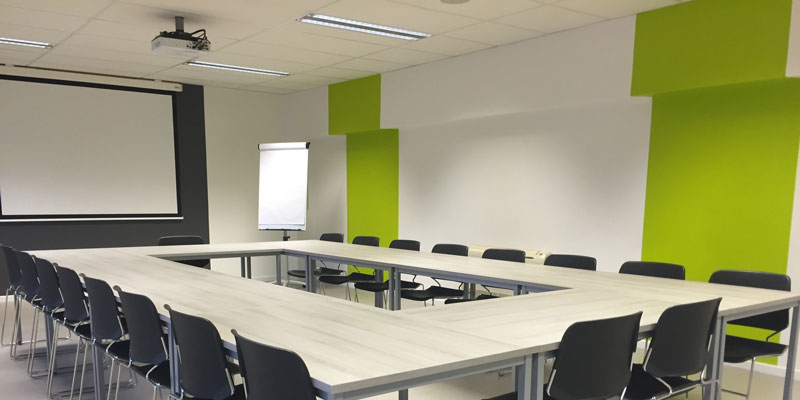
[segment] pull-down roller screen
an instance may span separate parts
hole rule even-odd
[[[1,219],[100,218],[179,217],[172,93],[62,82],[10,78],[0,80],[0,196]]]
[[[305,230],[306,226],[308,156],[309,142],[294,142],[288,143],[260,144],[259,197],[259,204],[258,225],[260,230]]]

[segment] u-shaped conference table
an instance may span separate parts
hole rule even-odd
[[[516,367],[516,384],[520,399],[543,399],[544,361],[555,352],[566,328],[575,322],[616,316],[642,311],[640,336],[649,336],[662,312],[673,305],[723,297],[709,356],[709,379],[722,379],[725,328],[728,321],[776,310],[791,309],[792,317],[783,400],[790,400],[796,363],[800,294],[759,289],[601,272],[537,266],[501,261],[318,241],[305,241],[33,251],[34,255],[152,299],[169,329],[169,317],[162,305],[169,304],[175,309],[207,318],[217,326],[230,356],[237,357],[231,328],[252,339],[296,351],[308,365],[318,396],[324,399],[358,399],[396,391],[401,399],[408,398],[407,388],[508,367]],[[312,267],[316,260],[363,266],[390,273],[389,310],[315,294]],[[400,311],[400,273],[421,275],[510,289],[517,295],[498,299]],[[305,259],[307,292],[180,264],[174,260],[205,258],[242,258],[242,276],[251,257],[283,255]],[[175,343],[169,335],[173,377],[177,375],[178,367]],[[720,399],[720,385],[716,384],[705,395],[705,399]],[[102,369],[95,368],[94,387],[104,386]],[[95,350],[94,366],[102,365],[102,353]],[[178,393],[177,383],[173,379],[172,391]],[[376,279],[383,279],[383,273],[376,273]]]

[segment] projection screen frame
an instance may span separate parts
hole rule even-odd
[[[0,223],[70,222],[103,221],[148,221],[183,220],[181,196],[178,123],[176,95],[174,91],[91,82],[86,82],[57,79],[35,77],[0,74],[0,80],[7,80],[36,83],[93,88],[165,95],[170,96],[172,108],[172,120],[176,197],[176,213],[132,214],[78,214],[4,215],[2,205],[2,195],[0,192]]]

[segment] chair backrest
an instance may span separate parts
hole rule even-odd
[[[15,251],[12,247],[6,246],[0,246],[0,251],[3,251],[0,255],[4,261],[5,266],[8,274],[8,279],[9,285],[12,289],[16,289],[23,284],[23,279],[18,259]]]
[[[632,356],[636,348],[640,320],[642,312],[626,316],[574,323],[565,331],[558,349],[547,391],[552,398],[560,400],[604,399],[621,394],[630,381]]]
[[[215,326],[209,321],[203,318],[175,311],[168,305],[164,305],[170,314],[170,318],[179,352],[180,372],[180,384],[182,389],[191,396],[217,400],[225,399],[234,393],[233,383],[228,370],[225,355],[219,334]]]
[[[718,270],[713,273],[709,280],[712,283],[768,289],[786,291],[791,291],[791,281],[789,275],[755,271],[723,270]],[[789,324],[789,309],[757,315],[728,322],[732,324],[758,328],[769,330],[775,332],[781,331],[787,328]]]
[[[74,270],[57,265],[56,270],[59,280],[61,294],[64,301],[65,315],[65,319],[71,323],[76,323],[85,321],[89,319],[89,314],[83,287],[77,274]]]
[[[485,250],[482,255],[482,258],[525,263],[525,252],[521,250],[509,249],[490,248]]]
[[[685,268],[681,265],[668,263],[656,262],[633,261],[629,261],[622,264],[619,273],[663,278],[681,280],[685,280]]]
[[[63,304],[63,300],[59,288],[58,276],[52,263],[47,260],[39,258],[35,258],[35,265],[39,279],[41,300],[45,311],[50,312],[62,306]]]
[[[420,251],[420,242],[415,240],[396,239],[391,242],[389,247],[391,248],[415,251]]]
[[[120,320],[119,309],[114,295],[110,286],[104,281],[82,275],[88,297],[92,338],[97,341],[104,340],[116,340],[120,338],[125,334]]]
[[[432,249],[431,253],[436,253],[453,255],[462,256],[468,256],[468,246],[457,244],[436,244]]]
[[[183,245],[191,245],[206,244],[205,240],[201,236],[195,235],[175,235],[173,236],[164,236],[159,238],[158,245],[160,246]],[[210,260],[208,259],[191,259],[189,260],[181,260],[176,262],[200,268],[209,268]]]
[[[259,343],[243,337],[234,329],[232,332],[236,340],[238,359],[247,394],[248,400],[265,400],[280,399],[303,400],[316,400],[315,392],[309,372],[303,360],[295,352]]]
[[[675,306],[669,308],[662,313],[656,326],[651,343],[645,356],[644,369],[653,376],[658,378],[667,377],[688,376],[699,372],[705,368],[707,361],[709,345],[717,317],[718,310],[721,298],[711,300]]]
[[[373,236],[357,236],[352,239],[352,244],[369,246],[378,247],[380,242],[380,238]]]
[[[164,339],[164,335],[158,312],[155,306],[149,298],[143,295],[125,292],[117,286],[112,287],[118,292],[120,298],[121,306],[127,322],[130,344],[130,359],[135,362],[150,364],[159,364],[168,359],[168,351]]]
[[[25,294],[25,299],[30,301],[39,296],[40,290],[40,286],[34,260],[30,254],[20,251],[16,252],[22,274],[23,282],[23,287]]]
[[[560,254],[552,254],[545,259],[544,265],[549,266],[588,270],[596,270],[596,259],[592,257],[578,255]]]
[[[164,236],[159,238],[158,243],[159,246],[184,245],[188,245],[205,244],[204,240],[201,236],[195,235],[174,235],[172,236]]]
[[[320,236],[319,240],[324,241],[344,243],[344,235],[340,233],[324,233]]]

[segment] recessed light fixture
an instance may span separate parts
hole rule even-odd
[[[298,21],[308,23],[336,28],[389,37],[406,40],[417,40],[426,38],[431,36],[430,34],[397,28],[374,24],[319,14],[309,14],[298,19]]]
[[[242,72],[266,75],[273,76],[287,76],[291,74],[285,72],[270,70],[238,66],[214,63],[198,61],[191,61],[186,63],[186,65],[232,71],[238,72]]]
[[[5,44],[22,46],[40,48],[45,49],[54,47],[51,43],[42,42],[17,39],[0,37],[0,44]]]

